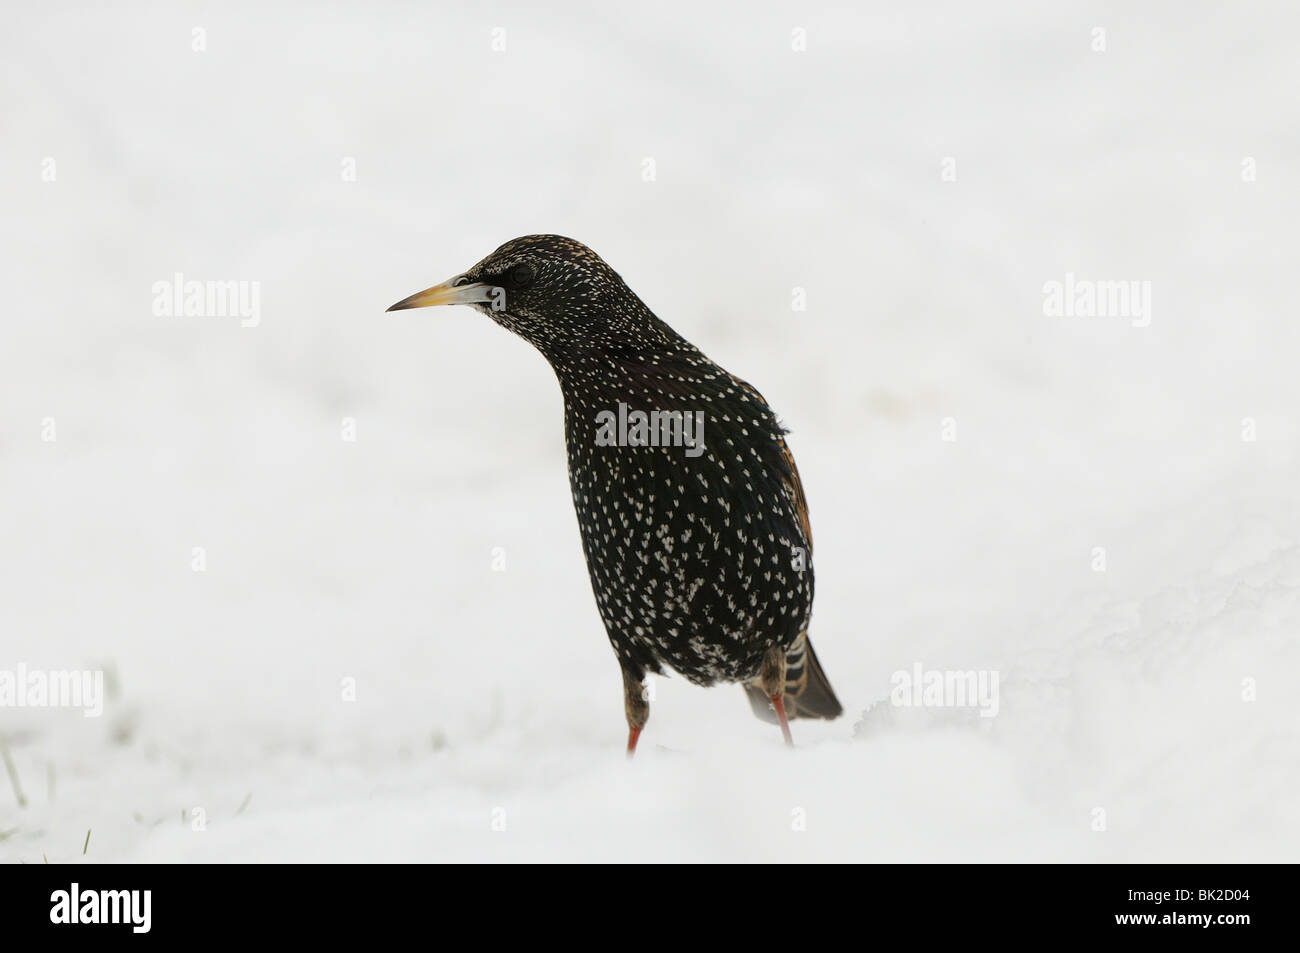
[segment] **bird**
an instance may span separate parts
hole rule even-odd
[[[740,682],[757,717],[779,725],[785,745],[792,745],[790,718],[834,719],[843,711],[807,635],[814,594],[811,530],[806,497],[782,424],[756,388],[725,370],[659,318],[595,251],[574,239],[539,233],[510,240],[464,272],[391,305],[388,312],[442,305],[468,305],[534,346],[553,368],[561,390],[570,488],[595,601],[622,674],[628,757],[633,755],[650,714],[645,676],[672,670],[698,686]]]

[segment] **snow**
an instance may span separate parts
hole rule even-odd
[[[0,668],[104,669],[110,690],[101,719],[64,709],[0,709],[0,731],[27,804],[0,774],[0,861],[580,860],[671,861],[1296,861],[1298,850],[1300,595],[1297,261],[1297,9],[1282,2],[1239,8],[1004,1],[996,10],[890,1],[862,11],[815,3],[441,10],[418,4],[297,6],[136,4],[130,12],[34,6],[12,12],[0,40],[5,311],[0,387]],[[591,599],[564,472],[559,391],[540,356],[466,308],[383,314],[388,304],[464,269],[507,238],[539,230],[571,235],[595,247],[659,314],[724,366],[757,385],[786,420],[811,505],[818,575],[812,639],[847,712],[837,723],[795,723],[796,750],[751,714],[740,690],[659,679],[641,753],[625,762],[620,678]],[[914,666],[1000,673],[999,714],[890,705],[891,676]],[[174,275],[261,282],[261,319],[154,316],[151,286]],[[1043,284],[1076,278],[1152,282],[1151,319],[1045,316]]]

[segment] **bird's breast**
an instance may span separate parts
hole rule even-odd
[[[663,662],[700,683],[749,677],[767,645],[792,642],[807,621],[812,596],[812,575],[803,523],[781,472],[779,438],[759,416],[747,421],[687,402],[668,408],[650,408],[627,401],[566,406],[566,436],[571,487],[593,590],[612,642],[624,661],[654,669]]]

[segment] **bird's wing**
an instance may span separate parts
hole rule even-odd
[[[776,438],[782,462],[782,479],[789,491],[796,508],[796,514],[799,521],[809,550],[807,554],[810,562],[812,554],[812,538],[807,501],[794,457],[782,435],[779,432]],[[734,382],[756,398],[771,413],[770,407],[759,391],[747,382],[733,376]]]
[[[790,718],[810,717],[832,719],[839,716],[843,709],[827,679],[805,630],[801,632],[786,650],[786,674],[785,693],[787,713]],[[812,555],[812,536],[806,497],[794,458],[783,436],[778,434],[777,439],[782,465],[782,478],[788,489],[807,545],[809,562]],[[776,718],[759,679],[755,679],[745,686],[753,710],[760,719],[775,722]],[[766,406],[765,398],[753,386],[737,378],[732,379]]]

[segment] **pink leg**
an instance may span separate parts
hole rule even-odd
[[[785,742],[788,746],[793,747],[793,742],[786,713],[782,694],[776,694],[769,697],[779,722]]]

